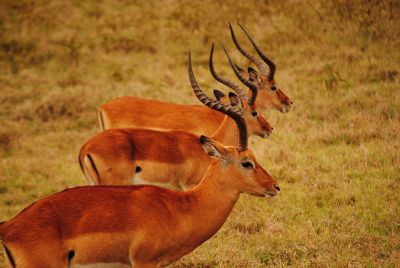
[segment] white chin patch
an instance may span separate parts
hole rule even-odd
[[[274,195],[266,193],[265,194],[266,199],[267,198],[271,198],[275,196]]]
[[[282,114],[283,113],[287,113],[288,112],[288,108],[285,106],[284,105],[281,109]]]
[[[264,136],[263,138],[267,138],[271,135],[270,134],[266,132],[265,131]]]

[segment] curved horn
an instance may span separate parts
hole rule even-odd
[[[261,73],[266,74],[268,73],[267,66],[258,59],[254,57],[254,56],[250,54],[241,47],[234,33],[231,23],[229,21],[229,25],[231,33],[232,38],[234,43],[237,48],[241,53],[242,54],[253,63],[255,64]]]
[[[249,87],[251,92],[252,92],[251,96],[248,101],[249,104],[251,105],[255,103],[257,96],[258,88],[255,84],[248,80],[243,77],[240,72],[237,68],[235,64],[233,62],[224,46],[223,47],[224,51],[234,72],[235,74],[242,83]]]
[[[269,71],[268,78],[271,80],[273,80],[275,75],[276,67],[275,63],[266,56],[259,48],[251,37],[246,30],[240,23],[239,25],[242,29],[252,44],[254,48],[258,54],[269,67],[270,69],[270,73]]]
[[[188,57],[188,73],[190,82],[194,92],[197,98],[205,105],[215,110],[223,113],[227,115],[233,119],[237,125],[238,129],[239,136],[238,149],[241,151],[247,150],[247,139],[248,139],[246,123],[241,113],[241,109],[232,106],[228,104],[221,103],[220,101],[211,99],[202,91],[197,82],[193,72],[191,58],[191,53],[189,50]]]
[[[242,88],[233,82],[223,77],[222,77],[216,73],[213,63],[214,43],[212,43],[212,45],[209,60],[209,65],[210,71],[212,75],[216,80],[225,85],[233,89],[239,96],[241,100],[246,101],[248,100],[248,97]]]

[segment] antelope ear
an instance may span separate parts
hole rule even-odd
[[[224,160],[227,160],[229,155],[229,151],[221,144],[205,136],[201,135],[199,139],[199,140],[203,147],[206,153],[211,157],[213,157]]]
[[[248,68],[249,79],[251,82],[255,82],[254,81],[258,83],[260,82],[260,77],[257,71],[255,70],[251,67]]]
[[[242,68],[236,64],[235,63],[236,68],[241,72],[245,72],[243,68]]]
[[[217,100],[220,100],[225,97],[225,94],[222,92],[216,89],[215,88],[213,92]]]
[[[239,97],[234,93],[230,92],[229,95],[230,104],[233,106],[237,106],[241,108],[243,108],[243,105]]]

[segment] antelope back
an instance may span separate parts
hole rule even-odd
[[[160,131],[145,129],[110,129],[102,132],[93,137],[82,146],[79,157],[80,164],[89,184],[114,185],[129,185],[148,184],[157,185],[170,188],[185,190],[198,184],[209,164],[210,160],[204,152],[198,140],[198,136],[190,133],[179,131]]]
[[[212,135],[218,128],[224,119],[224,115],[201,105],[187,105],[177,104],[154,100],[150,100],[136,97],[122,97],[107,102],[100,107],[98,114],[100,125],[102,129],[121,128],[144,128],[160,130],[177,130],[190,132],[199,135],[203,134]]]

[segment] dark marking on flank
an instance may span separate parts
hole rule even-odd
[[[138,173],[142,171],[142,168],[140,166],[136,166],[135,173]]]
[[[69,262],[73,257],[74,259],[75,253],[75,251],[74,250],[70,250],[68,253],[68,258]]]
[[[16,266],[14,258],[9,249],[4,245],[3,245],[7,256],[12,267],[15,268]]]

